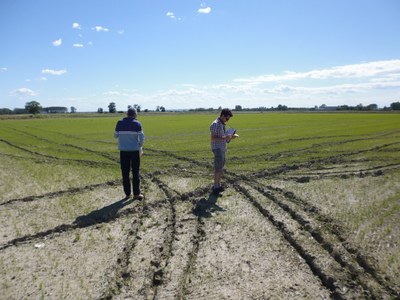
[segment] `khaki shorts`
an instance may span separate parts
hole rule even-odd
[[[218,172],[223,171],[223,170],[225,163],[225,152],[220,149],[212,149],[212,150],[214,154],[214,171]]]

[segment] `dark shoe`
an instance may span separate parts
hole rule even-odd
[[[130,194],[128,195],[126,195],[124,199],[127,200],[131,198],[133,196]]]
[[[136,200],[141,200],[145,197],[141,194],[137,194],[139,195],[134,195],[133,199]]]

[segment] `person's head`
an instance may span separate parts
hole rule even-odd
[[[127,116],[130,117],[135,117],[137,116],[137,112],[135,108],[131,107],[129,107],[127,112]]]
[[[233,118],[233,114],[231,110],[227,108],[223,108],[225,109],[222,109],[220,114],[220,118],[225,124],[232,116]]]

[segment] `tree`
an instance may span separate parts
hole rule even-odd
[[[11,110],[7,108],[1,108],[0,110],[0,114],[12,114],[12,110]]]
[[[277,110],[281,111],[285,111],[288,110],[288,107],[284,105],[279,104],[277,108]]]
[[[103,113],[103,108],[98,108],[97,112],[99,113]]]
[[[110,114],[111,113],[115,113],[116,111],[116,104],[113,102],[111,102],[108,106]]]
[[[378,110],[378,105],[376,104],[370,104],[365,108],[370,111]]]
[[[35,114],[40,113],[40,112],[42,108],[39,102],[35,101],[30,101],[32,102],[28,102],[25,104],[25,108],[28,113]]]
[[[138,114],[141,110],[141,106],[137,104],[135,104],[134,103],[133,108],[137,109],[136,110]]]
[[[161,112],[165,112],[166,111],[165,107],[161,106],[159,107],[161,108],[159,108]]]
[[[70,112],[72,113],[76,113],[77,111],[77,109],[73,106],[70,107]]]
[[[235,107],[235,111],[242,111],[243,110],[241,105],[236,105]]]
[[[400,110],[400,102],[393,102],[395,103],[391,103],[391,104],[390,106],[392,110]]]

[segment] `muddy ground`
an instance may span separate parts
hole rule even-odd
[[[225,175],[226,190],[219,196],[210,194],[211,168],[202,168],[194,161],[192,169],[175,167],[164,171],[142,174],[142,188],[146,198],[141,201],[123,198],[119,177],[112,181],[19,198],[5,199],[0,203],[0,277],[1,299],[331,299],[394,299],[400,297],[400,280],[396,268],[386,272],[373,252],[361,247],[331,214],[329,208],[307,196],[313,188],[304,189],[308,184],[322,180],[369,180],[376,183],[386,174],[395,181],[398,177],[400,164],[382,164],[369,168],[358,162],[345,165],[326,161],[323,168],[316,168],[312,163],[295,166],[286,166],[255,173],[238,174],[228,171]],[[399,251],[398,236],[394,236],[390,251]],[[395,184],[393,194],[399,193],[399,186]],[[301,186],[297,192],[292,190]]]

